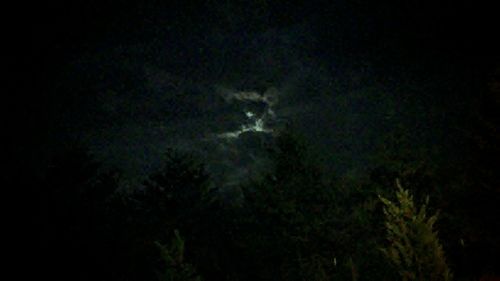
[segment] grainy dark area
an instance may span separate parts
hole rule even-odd
[[[499,275],[500,199],[498,162],[500,75],[495,8],[488,4],[457,1],[307,1],[295,4],[289,1],[97,1],[91,0],[14,5],[7,10],[14,16],[5,20],[8,84],[13,86],[5,94],[5,188],[20,192],[18,209],[23,209],[22,228],[31,250],[20,250],[24,266],[52,279],[71,280],[402,280],[488,280]],[[436,221],[418,221],[420,207],[426,205],[426,220],[439,213]],[[399,204],[401,217],[392,217],[383,209]],[[406,189],[413,198],[395,196]],[[382,252],[392,246],[398,254]]]

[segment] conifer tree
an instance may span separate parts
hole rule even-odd
[[[162,272],[158,272],[158,281],[201,281],[201,277],[197,274],[193,265],[185,261],[184,255],[185,251],[185,243],[183,238],[179,234],[178,230],[175,230],[175,235],[170,245],[166,246],[156,242],[157,247],[160,249],[161,253],[162,260],[164,263],[164,269]]]
[[[384,212],[386,219],[387,239],[390,245],[381,250],[384,254],[397,270],[403,281],[446,281],[451,280],[452,275],[447,265],[441,243],[439,241],[437,233],[434,229],[434,225],[438,217],[437,213],[429,217],[427,216],[426,211],[428,200],[419,208],[415,205],[413,198],[409,191],[402,188],[398,179],[396,182],[397,190],[396,192],[397,202],[393,202],[383,197],[379,196],[384,205]]]

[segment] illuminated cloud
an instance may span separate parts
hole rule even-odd
[[[235,101],[263,102],[266,106],[266,110],[259,117],[257,113],[247,110],[243,112],[248,119],[246,123],[240,125],[240,129],[223,133],[217,134],[217,138],[230,139],[236,139],[242,134],[247,132],[260,133],[274,133],[274,130],[266,125],[270,119],[275,119],[275,114],[272,107],[277,101],[277,95],[278,91],[274,89],[269,90],[262,94],[255,91],[234,91],[224,88],[219,88],[220,93],[227,102],[231,103]]]

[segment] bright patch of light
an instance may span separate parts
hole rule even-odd
[[[265,132],[264,126],[263,126],[264,124],[262,120],[263,119],[258,119],[257,121],[256,119],[255,125],[254,123],[253,130],[255,130],[257,132]]]
[[[247,132],[266,133],[273,133],[272,128],[266,128],[265,121],[269,118],[275,118],[275,113],[271,108],[276,102],[276,98],[277,92],[274,88],[263,94],[261,94],[255,91],[243,91],[235,92],[224,88],[220,88],[221,93],[227,102],[231,102],[234,100],[261,102],[267,103],[267,112],[257,117],[255,113],[250,111],[243,111],[251,123],[243,124],[241,125],[239,130],[217,134],[217,138],[233,139],[237,138],[242,134]]]
[[[239,131],[234,131],[236,132],[230,132],[219,134],[218,137],[223,138],[231,139],[239,137],[239,135],[243,132]]]
[[[264,121],[261,119],[257,119],[253,124],[247,125],[242,125],[240,130],[219,134],[218,137],[231,139],[239,137],[242,133],[249,132],[271,133],[274,131],[272,129],[264,128]]]

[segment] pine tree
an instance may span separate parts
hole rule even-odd
[[[426,215],[426,208],[428,204],[428,197],[423,205],[419,209],[415,204],[413,198],[409,191],[402,188],[398,180],[396,181],[397,189],[396,196],[398,202],[393,202],[383,197],[379,196],[384,205],[384,213],[386,218],[387,238],[390,244],[388,247],[382,249],[383,253],[396,268],[403,281],[446,281],[451,280],[452,276],[445,259],[444,252],[437,233],[433,228],[438,217],[437,213],[429,217]]]
[[[179,234],[178,230],[175,230],[175,235],[170,245],[168,246],[163,245],[158,242],[156,244],[161,252],[161,256],[165,266],[163,272],[158,272],[158,281],[201,281],[201,277],[197,274],[195,269],[193,265],[185,261],[184,257],[185,249],[185,243],[183,238]]]

